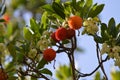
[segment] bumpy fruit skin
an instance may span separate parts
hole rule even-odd
[[[57,29],[55,35],[56,39],[59,40],[63,40],[67,39],[67,29],[62,27],[61,27]]]
[[[5,73],[3,69],[0,68],[0,80],[7,80],[8,78],[7,74]]]
[[[68,28],[67,31],[67,38],[70,39],[74,36],[75,36],[75,30]]]
[[[57,32],[53,32],[51,36],[51,37],[55,42],[59,42],[59,40],[57,40],[55,34]]]
[[[79,16],[73,15],[75,16],[71,16],[68,20],[68,26],[72,29],[76,30],[81,28],[83,21],[81,17]]]
[[[43,58],[47,61],[51,61],[55,59],[56,55],[56,52],[51,48],[47,48],[49,49],[44,50],[43,54]]]

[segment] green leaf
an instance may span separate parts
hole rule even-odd
[[[49,4],[47,4],[41,7],[47,11],[47,12],[54,13],[54,11],[51,5]]]
[[[16,56],[17,54],[16,59],[17,63],[22,63],[24,59],[23,60],[24,56],[23,53],[17,53]]]
[[[39,31],[39,26],[33,18],[31,18],[30,21],[30,27],[31,29],[34,33],[38,33]]]
[[[9,43],[8,42],[7,47],[8,49],[11,55],[11,56],[15,57],[16,51],[14,41]]]
[[[120,80],[120,71],[114,71],[116,72],[111,72],[111,74],[112,80]]]
[[[76,12],[76,14],[82,17],[83,18],[84,11],[83,13],[85,1],[83,0],[79,0],[81,1],[77,1],[75,8]]]
[[[120,23],[116,26],[117,30],[120,30]]]
[[[51,76],[52,76],[52,72],[46,68],[45,68],[39,71],[41,72],[39,73],[48,74]]]
[[[100,76],[100,72],[96,72],[94,79],[95,80],[101,80]]]
[[[57,29],[59,27],[56,25],[51,25],[52,28]]]
[[[100,13],[103,9],[104,8],[104,4],[99,4],[101,5],[94,4],[92,8],[91,7],[89,14],[88,12],[88,17],[96,17],[99,13],[100,15]]]
[[[85,1],[83,0],[81,0],[77,2],[77,4],[79,7],[83,7],[85,3]]]
[[[7,32],[6,36],[9,37],[12,35],[13,31],[12,23],[11,25],[10,23],[7,27]]]
[[[120,45],[120,35],[119,33],[116,39],[116,45]]]
[[[72,76],[71,78],[72,75],[72,72],[70,66],[62,65],[64,66],[60,65],[58,69],[56,71],[56,76],[58,79],[59,80],[72,80]]]
[[[67,1],[69,2],[66,2],[63,4],[64,8],[64,12],[67,18],[68,17],[71,15],[72,10],[71,5],[71,1]]]
[[[97,35],[93,35],[94,39],[97,43],[103,43],[104,41],[101,37]]]
[[[109,40],[109,36],[107,32],[107,25],[104,23],[102,23],[101,26],[101,35],[104,41]]]
[[[62,4],[54,2],[52,3],[52,7],[57,15],[58,15],[63,19],[65,19],[64,6],[63,8]]]
[[[86,0],[86,2],[83,8],[83,17],[86,18],[88,16],[88,12],[90,9],[93,3],[93,0]]]
[[[0,43],[3,43],[4,41],[4,37],[1,37],[0,35]]]
[[[32,36],[32,34],[29,28],[28,27],[24,27],[23,30],[23,37],[27,40],[31,40]]]
[[[78,7],[79,9],[84,8],[85,1],[83,0],[81,0],[77,2],[77,6],[80,6]],[[81,10],[80,12],[82,12]]]
[[[116,26],[114,18],[112,18],[109,20],[108,27],[108,32],[111,36],[112,34],[113,39],[114,38],[117,36],[117,32],[116,28],[115,24]]]
[[[62,1],[60,0],[55,0],[56,3],[60,3]]]
[[[116,27],[117,33],[118,34],[120,30],[120,23],[119,24],[118,23]]]
[[[4,19],[0,19],[0,22],[5,22],[5,20]]]
[[[16,63],[13,62],[8,63],[5,67],[5,70],[8,72],[12,72],[10,71],[15,72],[15,68],[14,64]]]
[[[17,80],[18,78],[19,77],[11,76],[6,80]]]
[[[37,67],[37,69],[40,69],[44,67],[46,63],[47,65],[48,62],[42,58]]]
[[[39,80],[37,78],[31,77],[31,80]]]
[[[49,29],[48,28],[48,21],[47,12],[45,12],[42,14],[41,21],[41,25],[40,29],[43,30]]]
[[[76,8],[76,0],[72,0],[72,6],[75,10]]]
[[[63,39],[62,44],[66,44],[70,42],[69,40],[64,40]]]

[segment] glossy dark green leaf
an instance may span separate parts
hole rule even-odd
[[[116,26],[117,30],[120,30],[120,23]]]
[[[31,80],[39,80],[37,78],[31,77]]]
[[[63,8],[62,4],[54,2],[52,3],[52,7],[57,15],[58,15],[63,19],[65,19],[64,6]]]
[[[24,58],[24,54],[22,53],[17,53],[16,56],[17,54],[16,59],[16,60],[18,64],[23,62]]]
[[[95,80],[101,80],[100,76],[100,72],[96,72],[94,79]]]
[[[52,28],[57,29],[59,27],[56,25],[51,25]]]
[[[64,12],[67,17],[69,17],[72,11],[71,5],[71,1],[67,1],[69,2],[66,2],[63,4],[64,8]]]
[[[72,0],[72,5],[73,9],[76,9],[77,5],[76,7],[76,0]]]
[[[95,41],[98,43],[103,43],[104,41],[102,38],[102,37],[95,35],[93,36]]]
[[[15,47],[13,42],[11,42],[7,44],[7,47],[11,55],[11,56],[15,57],[16,51]]]
[[[86,0],[85,4],[83,8],[83,16],[85,19],[88,15],[88,13],[93,3],[93,0]]]
[[[71,41],[67,40],[64,40],[63,39],[62,44],[67,44]]]
[[[7,32],[6,36],[9,37],[13,34],[14,31],[12,25],[10,23],[7,27]]]
[[[112,18],[109,20],[108,27],[108,32],[111,36],[112,34],[113,39],[114,38],[118,35],[117,34],[116,26],[114,18]]]
[[[116,40],[116,45],[120,45],[120,34],[118,34]]]
[[[4,19],[0,19],[0,22],[5,22],[5,20]]]
[[[52,72],[46,68],[45,68],[41,70],[40,69],[40,73],[47,74],[51,76],[52,76]]]
[[[76,0],[72,0],[72,2],[75,6],[76,4]]]
[[[24,27],[23,30],[23,37],[27,40],[31,40],[32,36],[32,34],[29,28],[28,27]]]
[[[120,31],[120,23],[119,24],[118,23],[116,27],[117,33],[117,35]]]
[[[17,80],[18,78],[19,77],[11,76],[6,80]]]
[[[3,43],[4,41],[4,37],[0,37],[0,43]]]
[[[72,74],[72,72],[70,66],[62,65],[60,66],[59,67],[56,71],[56,77],[60,80],[72,80],[72,76],[71,78]]]
[[[81,0],[77,2],[77,6],[79,6],[79,10],[80,9],[84,7],[85,1],[83,0]],[[82,11],[81,10],[81,12],[82,12]]]
[[[77,14],[81,16],[82,18],[83,16],[82,15],[85,13],[83,12],[85,1],[83,0],[79,0],[81,1],[77,1],[75,9],[76,9]]]
[[[104,41],[109,40],[109,36],[107,32],[107,25],[104,23],[102,23],[101,26],[101,35]]]
[[[62,1],[60,0],[55,0],[56,3],[60,3]]]
[[[85,0],[81,0],[77,2],[77,5],[80,5],[78,6],[83,7],[85,3]]]
[[[47,65],[48,62],[42,58],[37,67],[37,69],[40,69],[44,67],[46,63]]]
[[[111,74],[112,80],[120,80],[120,71],[115,71],[117,72],[111,72]]]
[[[35,21],[32,17],[30,20],[30,27],[34,33],[38,33],[39,31],[39,26],[36,22],[36,19]]]
[[[49,13],[45,12],[42,14],[41,21],[41,25],[40,29],[44,30],[48,29],[48,19],[47,14]]]
[[[88,12],[88,17],[94,17],[100,14],[100,13],[103,9],[104,8],[104,4],[99,4],[101,5],[94,4],[92,8],[91,7],[89,14]]]
[[[49,4],[47,4],[41,7],[47,11],[47,12],[54,13],[54,11],[51,5]]]
[[[9,64],[7,65],[5,70],[8,72],[12,72],[10,71],[15,72],[14,70],[15,70],[14,62],[9,62],[11,63],[7,63]]]

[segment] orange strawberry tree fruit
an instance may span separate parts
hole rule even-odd
[[[51,80],[52,76],[53,78],[53,73],[50,69],[46,67],[48,64],[53,65],[54,69],[55,68],[56,58],[61,56],[56,54],[66,54],[68,59],[69,59],[70,68],[66,67],[67,71],[70,71],[70,76],[67,80],[77,80],[81,78],[81,77],[85,77],[93,75],[97,70],[101,68],[102,73],[103,71],[103,76],[105,80],[109,79],[104,69],[104,65],[103,63],[110,59],[114,59],[114,65],[120,67],[120,37],[119,33],[120,29],[120,24],[116,25],[114,18],[111,18],[108,22],[108,24],[104,23],[100,20],[98,15],[100,14],[104,7],[104,4],[93,4],[93,0],[74,0],[62,2],[61,0],[55,0],[49,4],[47,3],[43,5],[40,8],[42,12],[41,17],[39,21],[34,18],[30,18],[30,25],[27,26],[22,28],[23,27],[12,27],[10,26],[14,23],[8,24],[3,24],[4,20],[0,18],[0,67],[1,65],[0,72],[0,80],[37,80],[40,78],[47,80]],[[80,41],[78,37],[84,36],[85,33],[89,36],[93,37],[94,40],[96,44],[96,53],[98,61],[98,65],[97,66],[96,65],[94,70],[89,73],[83,73],[76,68],[75,63],[76,65],[75,58],[75,54],[78,47],[77,41]],[[1,11],[0,16],[4,16],[5,9],[3,4],[0,8]],[[105,58],[103,59],[101,55],[106,54]],[[65,60],[62,57],[61,58],[61,60]],[[39,12],[38,8],[35,9]],[[64,76],[59,76],[59,78],[63,77]],[[103,46],[98,46],[101,44]],[[50,64],[53,62],[55,64]],[[65,79],[61,79],[59,80],[63,80]],[[21,24],[18,25],[22,26]],[[6,73],[4,71],[5,69]],[[16,23],[15,26],[17,25]]]

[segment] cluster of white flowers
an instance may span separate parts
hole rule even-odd
[[[28,55],[30,58],[34,58],[37,54],[37,50],[34,48],[30,50],[28,54]]]
[[[95,18],[89,18],[83,22],[83,26],[85,27],[84,30],[84,32],[90,34],[94,35],[98,30],[98,24],[99,20],[96,16]]]
[[[51,46],[51,40],[50,36],[51,32],[47,31],[44,31],[43,34],[37,44],[37,48],[38,46],[41,51],[42,51],[46,49],[47,48],[49,47],[47,46]]]
[[[106,43],[103,43],[101,51],[101,54],[107,53],[109,57],[114,59],[115,63],[115,65],[120,67],[120,46],[113,45],[115,46],[111,47]]]

